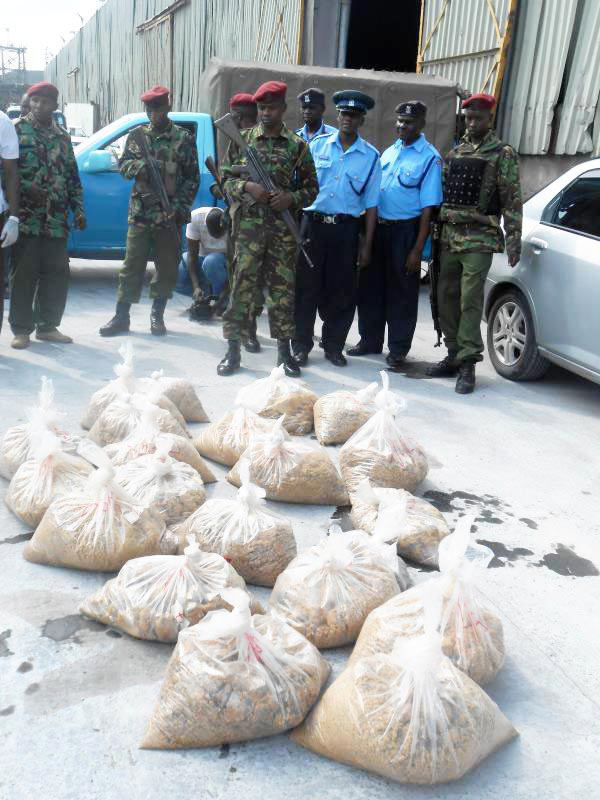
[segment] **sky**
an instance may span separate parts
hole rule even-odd
[[[81,16],[85,22],[103,5],[102,0],[17,0],[13,2],[2,0],[0,11],[0,45],[9,45],[27,48],[26,57],[26,68],[32,70],[43,70],[49,57],[55,55],[65,42],[72,38],[82,25]]]

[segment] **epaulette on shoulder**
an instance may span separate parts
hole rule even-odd
[[[369,142],[363,139],[364,142],[366,146],[378,156],[380,156],[380,151],[374,146]]]

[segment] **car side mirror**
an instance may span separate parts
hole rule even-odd
[[[114,171],[116,167],[115,159],[111,153],[105,150],[96,150],[91,152],[83,166],[83,172],[96,173]]]

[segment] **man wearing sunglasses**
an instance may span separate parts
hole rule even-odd
[[[355,356],[382,353],[386,324],[388,328],[388,349],[387,362],[391,369],[401,368],[410,349],[417,322],[421,263],[423,252],[430,228],[432,213],[442,202],[442,160],[438,151],[428,142],[423,133],[426,120],[426,105],[417,100],[400,103],[395,109],[398,140],[381,156],[382,178],[372,263],[361,271],[358,294],[358,321],[360,340],[356,346],[347,350],[348,355]]]
[[[125,179],[135,179],[129,203],[128,228],[125,259],[119,275],[115,316],[99,330],[101,337],[129,333],[131,305],[139,302],[148,260],[153,249],[156,271],[150,285],[150,295],[153,301],[150,318],[150,330],[153,335],[165,335],[164,310],[177,282],[179,258],[179,241],[174,232],[173,221],[164,211],[152,186],[136,130],[128,136],[119,164],[120,173]],[[142,128],[152,158],[157,162],[174,214],[174,221],[178,229],[191,219],[190,211],[199,185],[199,168],[196,146],[193,136],[183,128],[174,124],[168,117],[171,107],[168,88],[155,86],[140,96],[149,120],[149,125]]]

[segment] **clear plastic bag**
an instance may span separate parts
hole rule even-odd
[[[378,390],[378,385],[375,381],[359,391],[354,392],[343,390],[334,392],[320,397],[316,402],[313,408],[315,433],[320,444],[324,445],[343,444],[363,425],[376,413],[375,397]]]
[[[114,468],[104,451],[83,440],[79,451],[98,468],[77,491],[73,491],[51,503],[33,537],[26,545],[23,556],[31,562],[95,571],[117,571],[131,558],[148,555],[175,553],[177,546],[176,540],[168,531],[162,518],[154,511],[141,506],[114,482]]]
[[[268,433],[273,427],[273,421],[262,418],[245,407],[240,406],[226,413],[224,417],[203,429],[192,442],[200,454],[218,463],[231,467],[235,465],[248,446],[252,437],[257,434]]]
[[[438,567],[438,549],[440,541],[451,532],[443,516],[434,506],[402,489],[372,488],[367,478],[359,484],[356,494],[351,495],[352,510],[351,517],[354,526],[374,535],[376,539],[388,543],[396,542],[398,554],[417,563],[433,567]]]
[[[169,454],[171,447],[171,437],[167,433],[158,438],[155,453],[141,456],[117,468],[115,478],[116,482],[134,499],[142,506],[152,508],[159,513],[168,527],[182,522],[205,502],[206,494],[202,480],[196,471],[187,464],[176,461]]]
[[[221,554],[228,560],[239,574],[250,584],[272,587],[277,577],[297,554],[296,542],[290,522],[266,508],[264,490],[250,483],[249,464],[244,460],[240,465],[241,486],[235,499],[211,499],[173,531],[179,538],[181,549],[190,534],[195,536],[202,550]]]
[[[162,434],[158,422],[158,418],[162,412],[156,406],[149,404],[142,412],[140,423],[126,438],[118,442],[105,446],[104,450],[116,468],[142,455],[148,455],[156,452],[156,442],[160,436],[169,436],[171,441],[170,456],[183,463],[189,464],[199,475],[204,484],[216,482],[217,478],[200,455],[189,439],[176,434]]]
[[[383,390],[376,396],[377,413],[353,435],[340,450],[340,469],[349,492],[354,493],[365,478],[370,480],[371,485],[378,487],[401,488],[413,491],[426,477],[428,470],[428,462],[424,450],[403,433],[395,420],[395,416],[400,407],[389,391],[389,378],[387,373],[381,371]]]
[[[49,431],[56,435],[60,441],[62,449],[68,452],[74,452],[77,448],[80,438],[71,435],[62,429],[61,422],[66,415],[54,406],[54,390],[52,380],[42,376],[41,381],[41,387],[38,397],[38,405],[26,410],[27,423],[7,429],[0,445],[0,475],[9,480],[13,477],[17,470],[24,462],[33,457],[33,451],[44,431]]]
[[[266,737],[291,729],[300,723],[316,700],[330,672],[329,665],[306,639],[288,626],[267,616],[251,616],[246,593],[234,589],[221,591],[221,596],[233,607],[232,611],[220,610],[209,613],[201,622],[182,631],[168,665],[159,697],[142,744],[143,748],[165,749],[214,746]]]
[[[295,558],[277,579],[269,603],[270,615],[291,625],[320,649],[343,646],[355,641],[369,613],[411,584],[405,566],[399,561],[394,548],[374,542],[368,535],[361,531],[342,532],[338,526],[332,526],[330,535]]]
[[[122,362],[114,366],[113,370],[117,377],[93,394],[81,422],[81,427],[89,431],[106,407],[116,400],[120,400],[135,392],[135,379],[133,362],[134,356],[132,342],[127,342],[119,347],[119,354],[122,358]]]
[[[47,509],[54,499],[77,490],[82,485],[93,470],[92,466],[82,458],[64,452],[58,438],[48,430],[40,433],[39,441],[33,449],[34,456],[20,465],[10,482],[5,497],[6,504],[10,510],[31,528],[35,529],[39,524]]]
[[[243,456],[250,464],[250,481],[265,490],[268,499],[294,503],[341,506],[349,503],[348,494],[334,464],[325,450],[317,450],[303,443],[289,440],[282,428],[282,418],[274,424],[270,432],[253,437]],[[238,462],[228,474],[227,480],[239,488],[241,482]]]
[[[513,726],[487,694],[442,653],[439,635],[434,630],[409,641],[398,641],[390,652],[374,654],[351,663],[325,693],[306,720],[291,736],[295,742],[315,752],[344,763],[371,771],[403,783],[428,784],[445,783],[459,778],[517,735]]]
[[[304,382],[286,377],[283,364],[273,369],[267,378],[257,380],[239,390],[235,400],[236,406],[243,406],[263,417],[277,419],[283,415],[285,416],[284,427],[291,435],[301,435],[311,433],[314,424],[313,409],[317,396],[307,386]]]
[[[151,378],[143,378],[137,381],[137,390],[144,392],[148,390],[152,392],[157,391],[170,400],[179,410],[187,422],[194,423],[205,423],[210,421],[191,382],[184,379],[164,376],[163,370],[152,372]]]
[[[120,399],[109,404],[102,412],[88,433],[89,439],[102,447],[121,441],[134,432],[140,425],[144,409],[148,406],[149,402],[143,395],[133,394],[135,395],[125,395]],[[161,408],[155,419],[161,432],[175,434],[189,439],[187,429],[182,427],[172,414]]]
[[[442,611],[440,625],[443,653],[460,669],[482,686],[495,678],[504,663],[505,651],[502,622],[478,590],[475,581],[477,569],[484,570],[493,556],[492,550],[477,544],[470,544],[470,533],[473,517],[465,516],[459,520],[454,532],[442,540],[439,546],[439,565],[441,574],[415,586],[398,598],[394,598],[374,611],[367,620],[351,656],[351,661],[376,653],[389,653],[398,639],[411,639],[423,633],[425,620],[424,614],[428,597],[432,591],[438,591],[442,598]]]
[[[158,555],[132,559],[123,566],[117,577],[110,580],[95,594],[85,600],[80,608],[80,612],[90,618],[119,629],[139,639],[175,642],[180,631],[199,622],[209,611],[226,607],[218,592],[228,588],[245,589],[244,581],[220,555],[201,551],[191,536],[182,556]]]

